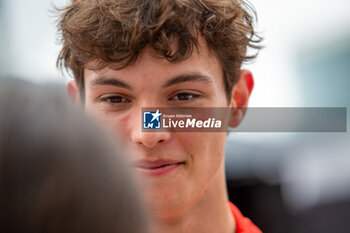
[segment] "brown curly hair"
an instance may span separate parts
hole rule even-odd
[[[242,0],[73,0],[71,4],[59,10],[58,30],[61,36],[63,47],[57,59],[57,67],[63,68],[72,73],[81,91],[82,98],[84,95],[84,68],[95,69],[101,69],[108,66],[114,69],[122,69],[133,64],[142,50],[148,45],[158,54],[171,62],[180,62],[189,58],[194,49],[198,49],[199,37],[204,38],[210,51],[214,53],[222,65],[226,94],[229,100],[232,89],[238,78],[240,67],[243,61],[251,60],[256,57],[257,53],[251,56],[247,55],[247,47],[259,50],[261,39],[254,30],[253,26],[255,11],[251,6]],[[94,65],[90,66],[92,60]]]

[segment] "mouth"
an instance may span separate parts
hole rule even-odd
[[[185,164],[185,162],[172,161],[168,160],[162,160],[152,161],[144,160],[140,160],[133,163],[132,164],[133,166],[140,175],[147,176],[162,176],[167,174],[173,171],[179,167]]]

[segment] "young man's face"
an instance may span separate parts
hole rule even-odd
[[[131,152],[129,158],[134,169],[141,179],[141,189],[148,205],[154,213],[160,216],[169,216],[180,214],[203,196],[207,195],[209,187],[214,187],[223,181],[223,159],[225,144],[226,132],[143,132],[141,128],[142,107],[229,107],[225,90],[222,70],[218,61],[214,55],[209,53],[206,46],[201,46],[198,53],[194,52],[189,60],[179,63],[171,63],[163,58],[155,57],[153,51],[147,47],[140,55],[136,63],[121,70],[115,70],[108,68],[97,71],[85,70],[85,109],[117,133]],[[230,105],[235,104],[234,98]]]

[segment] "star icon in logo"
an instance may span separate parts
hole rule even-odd
[[[159,113],[159,109],[157,109],[156,113],[152,113],[153,118],[152,118],[151,122],[153,122],[156,118],[158,122],[159,120],[159,116],[161,116],[161,113]]]

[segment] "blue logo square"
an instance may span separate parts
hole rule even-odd
[[[144,111],[143,114],[143,128],[146,129],[160,129],[161,127],[161,114],[158,109],[157,111]]]

